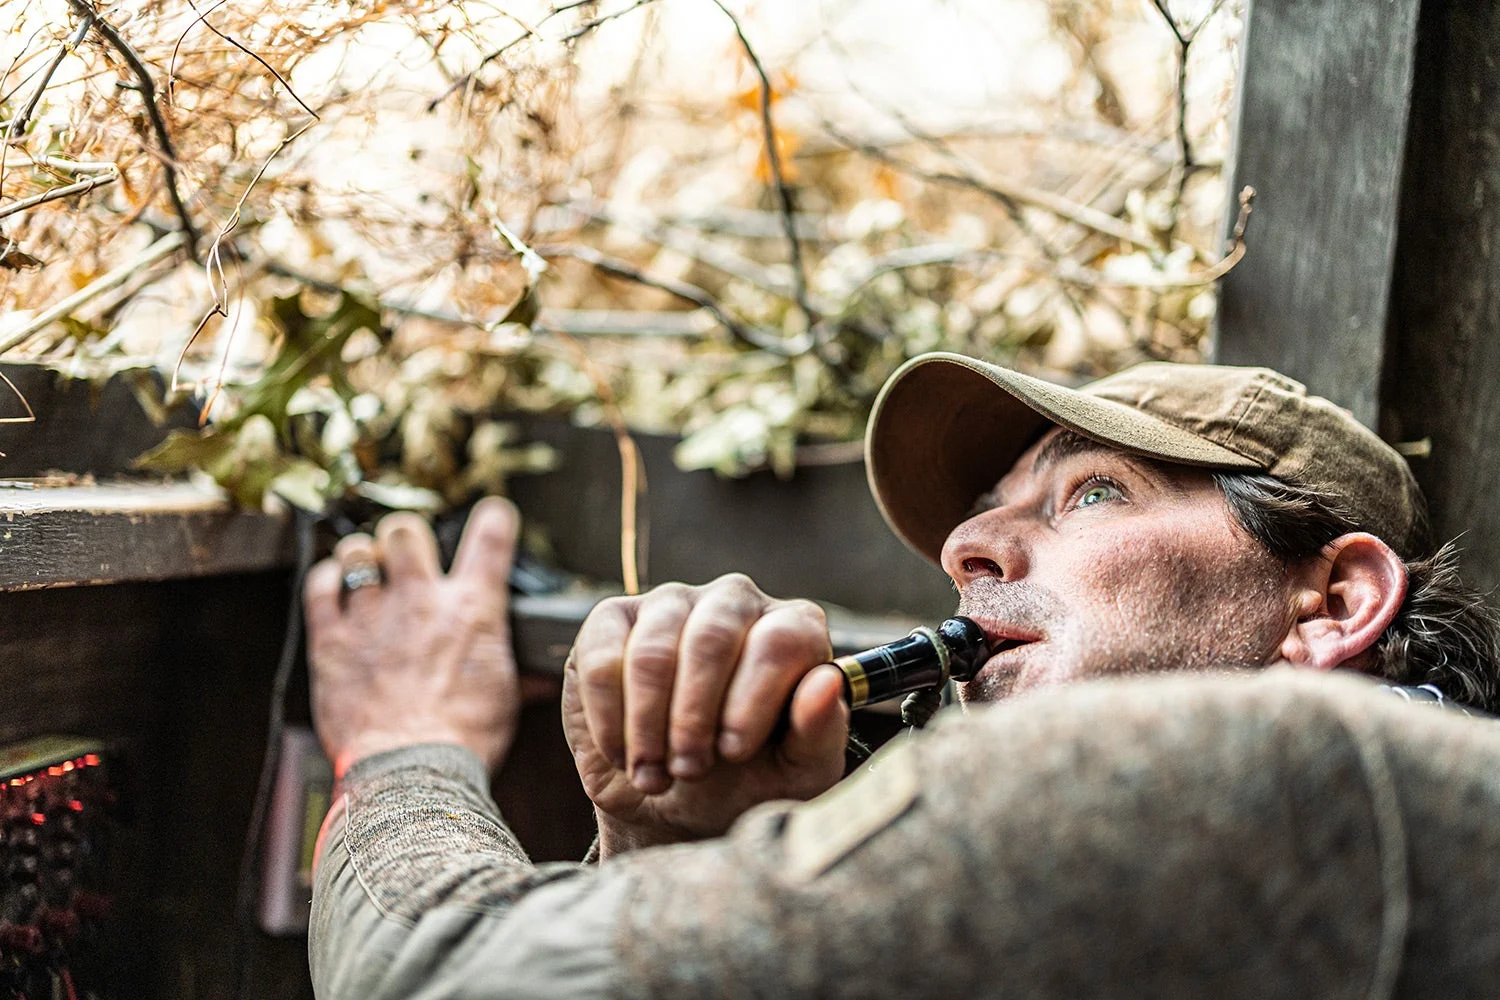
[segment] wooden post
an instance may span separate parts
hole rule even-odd
[[[1223,281],[1213,354],[1220,363],[1272,365],[1348,408],[1371,427],[1376,423],[1403,151],[1406,137],[1419,0],[1344,3],[1301,0],[1249,0],[1230,192],[1250,184],[1257,192],[1245,260]]]
[[[1423,6],[1394,277],[1386,366],[1382,388],[1382,431],[1393,440],[1430,442],[1430,457],[1413,459],[1413,466],[1429,498],[1439,538],[1461,536],[1466,579],[1488,590],[1500,585],[1500,335],[1500,66],[1495,55],[1500,36],[1500,5],[1482,0],[1429,0]]]
[[[1249,183],[1258,189],[1246,260],[1224,280],[1213,355],[1219,362],[1276,366],[1344,405],[1392,442],[1412,445],[1412,466],[1429,499],[1438,540],[1461,537],[1465,578],[1485,590],[1500,584],[1500,387],[1500,65],[1493,56],[1500,34],[1500,6],[1475,0],[1392,0],[1355,4],[1293,0],[1250,0],[1231,191]]]

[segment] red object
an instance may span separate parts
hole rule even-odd
[[[69,908],[61,910],[46,910],[40,916],[40,922],[46,930],[55,936],[66,940],[76,935],[80,928],[80,920],[78,914]]]
[[[27,952],[33,954],[40,954],[45,948],[42,932],[37,927],[26,925],[5,924],[0,926],[0,946],[7,950]]]

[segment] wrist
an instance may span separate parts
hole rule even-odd
[[[601,861],[637,850],[686,842],[696,838],[657,826],[632,825],[619,820],[596,807],[595,812],[599,835],[599,857]]]
[[[366,732],[345,741],[334,758],[335,775],[340,778],[356,763],[386,752],[424,745],[441,744],[458,746],[475,755],[483,765],[487,774],[494,775],[504,755],[495,752],[496,748],[475,746],[474,741],[464,739],[461,733],[445,728]]]

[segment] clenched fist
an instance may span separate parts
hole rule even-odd
[[[775,798],[811,798],[841,778],[849,712],[841,698],[842,680],[837,668],[814,669],[832,658],[824,613],[813,602],[770,599],[743,575],[729,575],[699,587],[667,583],[639,597],[613,598],[598,605],[583,623],[565,671],[563,722],[585,790],[596,806],[604,854],[650,845],[718,835],[750,806]],[[777,743],[769,740],[787,699],[793,699],[789,732]]]

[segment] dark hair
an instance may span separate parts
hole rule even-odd
[[[1373,648],[1372,674],[1399,684],[1436,686],[1445,696],[1492,713],[1500,709],[1500,615],[1488,604],[1486,596],[1465,586],[1458,571],[1458,550],[1454,541],[1432,548],[1423,512],[1415,550],[1400,553],[1408,575],[1408,592],[1397,614]],[[1337,500],[1317,490],[1259,474],[1213,473],[1237,522],[1275,557],[1287,564],[1316,555],[1326,544],[1341,535],[1361,529]]]

